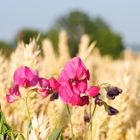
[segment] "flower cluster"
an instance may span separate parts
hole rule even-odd
[[[6,95],[6,98],[9,103],[13,102],[16,98],[16,96],[21,96],[21,94],[19,90],[20,85],[22,87],[28,88],[26,87],[31,87],[37,85],[39,79],[38,72],[37,70],[33,70],[26,66],[22,66],[18,68],[14,73],[13,79],[14,81],[14,85],[10,88],[9,89],[9,93],[10,94]]]
[[[19,88],[20,87],[26,87],[24,88],[37,86],[40,93],[43,97],[51,96],[50,97],[51,101],[60,97],[63,102],[67,104],[76,105],[81,106],[90,104],[89,103],[89,98],[91,98],[95,99],[95,103],[99,105],[105,104],[104,105],[105,107],[109,113],[110,114],[112,115],[117,113],[112,112],[114,108],[110,106],[106,103],[100,99],[100,92],[99,94],[101,87],[99,86],[94,86],[96,85],[90,86],[88,85],[88,81],[90,78],[90,73],[89,71],[84,64],[80,57],[74,57],[74,58],[68,61],[65,65],[57,79],[53,78],[55,77],[50,77],[49,79],[43,78],[45,77],[40,77],[37,70],[33,70],[30,68],[26,66],[22,66],[17,69],[14,74],[13,81],[14,79],[14,85],[9,89],[9,93],[6,97],[7,101],[10,103],[16,100],[16,96],[21,96]],[[105,88],[107,92],[107,97],[111,99],[113,99],[117,96],[122,92],[122,90],[116,87],[112,87],[106,86]]]

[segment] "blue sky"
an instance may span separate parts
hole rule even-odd
[[[118,32],[121,33],[124,38],[124,42],[128,44],[140,44],[140,0],[116,0],[118,1],[112,0],[21,0],[8,0],[1,0],[0,3],[0,40],[3,39],[9,41],[11,41],[19,30],[25,27],[29,27],[36,28],[42,31],[47,31],[47,30],[55,21],[58,17],[67,13],[73,10],[79,9],[84,11],[88,14],[93,17],[98,16],[102,17],[112,28],[113,30]]]

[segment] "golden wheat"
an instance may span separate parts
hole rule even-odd
[[[92,135],[94,140],[140,140],[140,64],[139,66],[140,58],[140,54],[135,54],[129,50],[124,52],[124,59],[116,60],[112,60],[109,56],[103,57],[100,54],[97,48],[94,48],[96,43],[94,42],[89,45],[90,39],[86,34],[81,37],[81,41],[79,45],[79,50],[77,55],[81,57],[85,62],[91,73],[91,77],[90,84],[99,84],[105,82],[121,87],[123,89],[123,93],[113,101],[106,99],[104,91],[102,91],[104,99],[110,104],[119,109],[120,113],[116,116],[111,117],[107,115],[103,107],[98,107],[93,118],[93,133]],[[5,100],[5,96],[9,87],[13,84],[12,79],[15,69],[22,65],[25,65],[39,70],[41,76],[49,77],[52,75],[58,78],[60,71],[63,66],[70,58],[70,54],[68,50],[67,36],[65,31],[61,32],[59,37],[58,52],[60,54],[55,54],[52,44],[50,40],[46,39],[42,42],[43,50],[44,57],[41,56],[39,48],[36,41],[32,40],[29,44],[19,43],[16,49],[12,54],[9,60],[7,59],[0,52],[0,62],[1,66],[0,71],[0,85],[1,93],[0,102],[5,115],[8,122],[13,128],[24,133],[25,137],[27,130],[27,119],[26,108],[23,101],[20,100],[11,104],[7,104]],[[60,99],[54,102],[50,102],[48,98],[43,98],[39,95],[37,91],[32,89],[30,95],[29,100],[30,110],[33,116],[32,122],[33,124],[33,129],[30,136],[30,139],[39,140],[46,140],[48,136],[52,131],[56,127],[61,127],[66,137],[70,136],[70,131],[69,116],[64,104],[62,103]],[[88,108],[86,107],[75,107],[71,110],[74,133],[77,139],[82,140],[86,140],[91,137],[84,137],[87,130],[87,125],[84,121],[84,111],[87,110],[88,112]],[[26,94],[25,89],[20,89],[22,94]]]

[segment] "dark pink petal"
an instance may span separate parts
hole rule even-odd
[[[39,86],[42,88],[46,88],[50,86],[49,81],[48,79],[44,78],[39,78]]]
[[[89,70],[86,70],[86,77],[88,81],[90,78],[90,74]]]
[[[82,96],[84,97],[80,97],[79,100],[78,104],[76,105],[85,106],[83,105],[88,105],[89,104],[89,100],[88,96]]]
[[[74,79],[76,76],[76,71],[75,66],[73,62],[73,61],[70,60],[64,67],[64,71],[65,73],[69,78],[70,79]]]
[[[74,95],[72,96],[70,102],[68,102],[72,105],[78,105],[80,96],[76,94],[72,94]]]
[[[78,95],[74,94],[71,99],[70,102],[71,105],[76,105],[81,106],[88,105],[89,104],[89,100],[88,96],[85,96],[81,97]]]
[[[64,69],[63,71],[65,75],[68,75],[66,76],[70,79],[75,79],[77,75],[77,69],[79,68],[81,61],[82,60],[78,57],[74,57],[74,58],[70,60],[65,64]]]
[[[29,82],[29,86],[35,86],[37,83],[39,78],[38,77],[38,71],[37,70],[33,70],[30,68],[26,67],[25,70],[25,76],[26,78]]]
[[[16,70],[14,73],[14,77],[12,78],[14,78],[14,82],[18,85],[25,87],[35,86],[38,82],[38,71],[34,70],[33,70],[30,68],[26,66],[22,66],[17,69]]]
[[[86,73],[86,68],[81,59],[78,57],[78,66],[76,70],[76,76],[80,79],[83,77],[86,78],[85,73]],[[84,77],[84,76],[85,76],[85,77]]]
[[[88,81],[90,77],[88,69],[86,67],[80,58],[81,57],[74,57],[74,58],[68,61],[66,65],[65,63],[65,65],[59,76],[58,81],[61,83],[68,81],[71,79],[77,79],[81,80],[86,78]]]
[[[15,95],[17,96],[21,96],[19,89],[16,93],[15,91]]]
[[[59,84],[57,80],[55,78],[51,77],[49,80],[50,86],[53,90],[55,90],[59,88]]]
[[[74,94],[70,84],[68,82],[66,83],[65,83],[61,85],[60,85],[59,90],[59,94],[60,98],[64,101],[62,102],[69,103],[71,99],[71,98],[73,95]]]
[[[90,96],[94,97],[98,95],[100,90],[101,89],[97,86],[92,86],[87,89],[87,94]]]
[[[41,88],[40,90],[39,88],[40,93],[43,97],[47,97],[49,95],[49,91],[46,89]]]
[[[69,61],[65,66],[64,68],[67,73],[68,77],[71,79],[75,79],[77,76],[80,80],[81,77],[83,77],[85,69],[83,66],[83,63],[81,59],[79,58],[81,57],[74,57],[73,59],[69,60]]]
[[[6,95],[6,99],[8,103],[10,103],[14,102],[15,98],[13,95]]]
[[[65,69],[63,69],[60,74],[58,78],[59,83],[63,83],[70,80],[69,79],[69,78],[67,74],[64,70]]]
[[[73,93],[73,94],[80,95],[81,93],[77,86],[78,85],[71,85]]]
[[[60,85],[59,90],[59,95],[60,97],[65,103],[73,105],[78,105],[82,106],[89,103],[88,98],[89,97],[80,97],[80,93],[81,93],[77,87],[75,86],[77,85],[71,85],[71,83],[67,82],[67,83],[62,84],[64,85]]]
[[[9,94],[12,95],[20,96],[21,95],[19,90],[19,86],[17,85],[12,86],[14,87],[9,88]]]
[[[83,80],[77,80],[76,83],[77,88],[79,89],[81,93],[85,93],[85,92],[87,89],[87,80],[85,79]]]
[[[76,71],[76,76],[77,74],[78,79],[82,79],[87,78],[85,79],[89,80],[90,76],[89,70],[87,69],[82,60],[78,57],[77,60],[78,58],[79,64],[79,65]]]

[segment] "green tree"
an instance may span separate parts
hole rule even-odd
[[[25,29],[20,30],[17,35],[15,40],[18,41],[24,41],[24,43],[29,43],[31,39],[36,38],[37,38],[38,34],[39,36],[39,31],[38,31],[34,29],[25,28]]]
[[[31,43],[30,42],[33,38],[37,39],[39,36],[38,43],[40,46],[41,47],[42,40],[46,37],[46,36],[47,35],[42,32],[34,29],[28,28],[24,28],[26,29],[23,29],[18,32],[16,37],[15,38],[15,43],[22,41],[27,44]]]
[[[77,47],[79,43],[81,35],[85,33],[89,35],[91,39],[91,41],[94,40],[98,41],[97,42],[97,46],[99,49],[102,55],[104,55],[109,54],[113,56],[113,58],[116,58],[120,56],[122,51],[123,51],[124,47],[122,40],[122,37],[118,34],[112,31],[105,21],[104,22],[102,18],[92,18],[90,17],[86,14],[80,11],[74,11],[72,12],[59,18],[54,26],[59,30],[64,29],[67,31],[68,35],[70,50],[72,56],[74,56],[77,52],[78,47]]]

